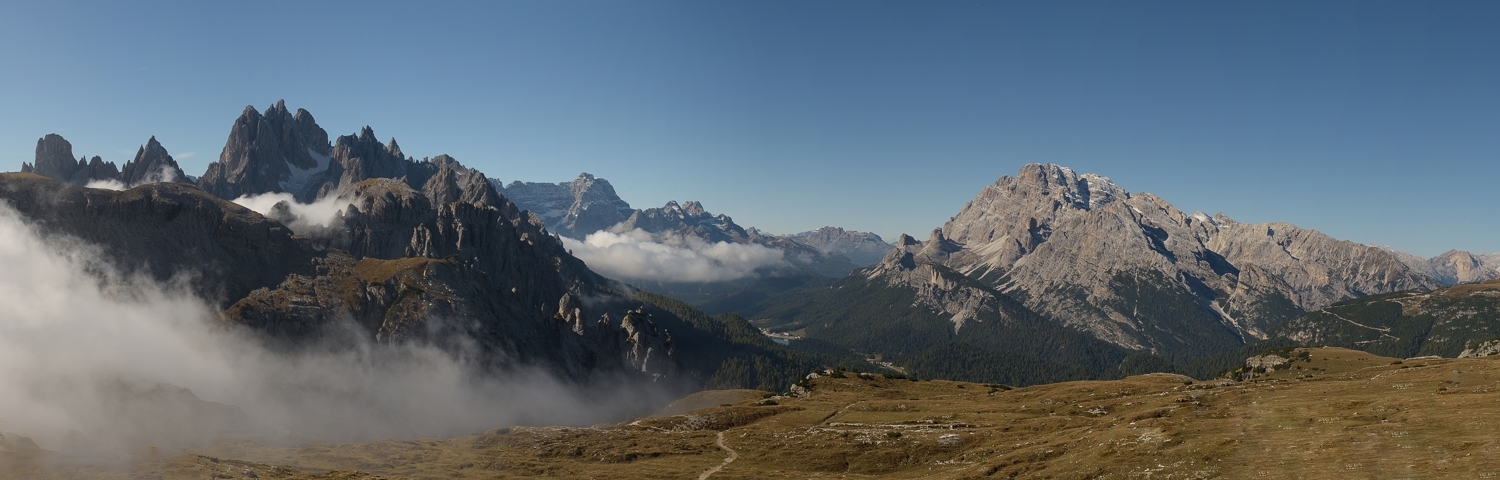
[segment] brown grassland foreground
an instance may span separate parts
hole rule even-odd
[[[142,462],[130,473],[83,467],[44,469],[14,466],[9,476],[27,478],[583,478],[612,479],[672,478],[835,478],[1500,478],[1500,358],[1397,360],[1345,349],[1317,348],[1294,351],[1293,366],[1251,381],[1196,381],[1170,374],[1143,375],[1115,381],[1082,381],[1018,388],[959,382],[889,379],[880,375],[843,373],[812,379],[810,397],[764,399],[760,391],[703,392],[674,406],[679,412],[702,403],[710,406],[686,413],[594,428],[516,427],[451,439],[387,440],[361,444],[318,444],[284,448],[244,442],[223,444],[179,458]]]

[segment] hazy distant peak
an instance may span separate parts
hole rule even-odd
[[[707,213],[701,203],[697,201],[687,201],[682,205],[687,215],[695,216],[702,215]]]
[[[539,217],[549,230],[570,238],[581,239],[592,233],[604,230],[627,219],[635,210],[617,195],[613,187],[606,179],[582,171],[573,181],[556,183],[514,181],[503,187],[502,193],[519,207],[530,211]],[[499,181],[492,181],[495,185],[499,187]]]
[[[879,263],[885,254],[893,246],[874,233],[853,231],[838,227],[825,226],[818,229],[787,236],[792,240],[811,247],[825,254],[839,254],[849,258],[856,266],[866,266]]]

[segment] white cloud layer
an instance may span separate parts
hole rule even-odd
[[[582,241],[564,237],[563,242],[575,256],[585,261],[589,268],[606,276],[619,279],[678,282],[706,282],[731,280],[754,275],[757,269],[784,264],[782,251],[760,245],[721,242],[709,243],[696,237],[675,237],[657,238],[640,229],[622,233],[600,231],[589,235]]]
[[[127,187],[122,181],[110,179],[108,180],[91,180],[84,186],[87,188],[102,189],[118,191],[127,189]]]
[[[290,212],[295,218],[287,226],[295,232],[304,233],[311,227],[326,227],[338,215],[352,204],[346,200],[341,200],[334,195],[316,201],[310,204],[298,203],[291,193],[264,193],[237,197],[233,202],[271,218],[280,218],[272,214],[277,204],[285,201]]]
[[[25,436],[70,458],[94,458],[122,462],[151,445],[170,450],[229,438],[282,442],[311,437],[325,441],[365,441],[378,438],[463,435],[514,424],[586,424],[619,420],[657,399],[646,389],[597,387],[587,400],[579,390],[529,369],[499,378],[478,375],[450,354],[418,346],[387,346],[359,340],[330,349],[281,354],[264,348],[247,333],[217,322],[218,311],[179,285],[161,285],[144,278],[122,278],[94,248],[51,235],[44,240],[8,205],[0,201],[0,319],[0,434]],[[176,387],[187,388],[203,402],[188,397]]]

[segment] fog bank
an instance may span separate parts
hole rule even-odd
[[[665,398],[650,386],[629,385],[597,386],[586,393],[536,370],[521,369],[498,378],[479,375],[452,354],[417,345],[395,347],[372,344],[362,332],[353,332],[340,348],[281,355],[265,349],[247,332],[224,323],[214,309],[180,284],[159,284],[143,278],[122,278],[93,247],[62,238],[42,237],[8,205],[0,201],[0,305],[0,387],[0,434],[28,436],[46,449],[106,460],[127,458],[146,445],[169,448],[237,438],[277,442],[298,440],[361,441],[392,437],[457,436],[514,424],[582,425],[619,420]]]
[[[231,201],[270,218],[286,221],[287,226],[297,233],[306,233],[310,227],[321,227],[328,226],[336,216],[347,209],[351,202],[332,196],[317,200],[310,204],[299,203],[292,194],[279,192],[248,195],[243,195]],[[277,205],[284,203],[286,208],[285,212],[276,212]]]
[[[583,260],[592,270],[609,277],[618,279],[678,282],[707,282],[731,280],[754,275],[757,269],[785,264],[782,251],[757,244],[739,244],[723,242],[709,243],[699,238],[667,235],[656,237],[640,229],[622,233],[603,231],[591,233],[583,241],[562,237],[563,244],[577,257]]]

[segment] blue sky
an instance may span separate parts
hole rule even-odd
[[[1500,251],[1495,188],[1500,175],[1500,2],[632,2],[600,1],[421,5],[329,2],[6,3],[0,11],[0,169],[13,170],[31,159],[37,138],[54,131],[71,140],[77,153],[123,163],[153,134],[196,176],[219,155],[234,118],[248,103],[262,109],[280,99],[311,111],[330,135],[353,133],[366,124],[418,157],[447,153],[501,180],[566,181],[584,171],[608,178],[636,208],[692,199],[743,224],[785,234],[831,224],[893,237],[903,231],[921,237],[958,211],[979,189],[1029,162],[1053,162],[1109,176],[1128,190],[1154,192],[1187,211],[1223,212],[1242,221],[1286,221],[1361,243],[1381,243],[1429,257],[1445,250]]]

